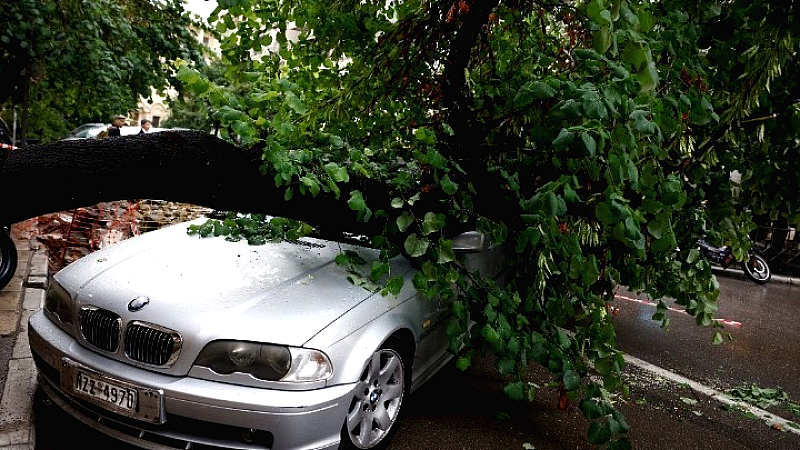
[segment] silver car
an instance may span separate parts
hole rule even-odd
[[[416,271],[404,256],[391,260],[391,275],[401,274],[407,279],[399,295],[383,295],[348,282],[346,269],[333,261],[341,252],[356,252],[368,263],[379,258],[375,249],[313,238],[255,246],[216,238],[201,239],[187,235],[187,223],[138,236],[90,255],[59,271],[50,283],[44,308],[29,319],[30,345],[39,371],[40,387],[56,404],[87,425],[113,437],[144,448],[331,449],[337,447],[371,449],[387,445],[405,398],[451,359],[446,328],[448,301],[420,298],[410,281]],[[479,233],[467,233],[454,240],[454,248],[469,252],[469,263],[486,272],[499,270]]]

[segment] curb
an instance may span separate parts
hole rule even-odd
[[[745,275],[742,270],[733,268],[724,269],[716,266],[712,266],[712,270],[718,277],[720,275],[732,278],[739,278],[750,281]],[[771,277],[769,282],[764,285],[768,285],[770,283],[779,283],[800,286],[800,278],[782,275],[773,274]]]
[[[0,403],[0,450],[34,450],[36,446],[35,429],[33,418],[33,401],[37,386],[37,373],[30,350],[28,338],[27,327],[29,317],[43,306],[46,292],[48,264],[46,254],[39,249],[33,249],[28,272],[25,278],[25,288],[21,293],[18,326],[11,357],[8,362],[8,372]]]

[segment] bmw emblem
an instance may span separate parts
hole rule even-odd
[[[150,301],[149,297],[144,296],[140,296],[129,302],[128,306],[128,310],[132,312],[138,311],[144,308]]]

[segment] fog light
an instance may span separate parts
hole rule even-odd
[[[260,447],[269,448],[273,447],[274,440],[272,434],[266,431],[254,429],[241,429],[240,439],[243,443]]]
[[[254,442],[256,433],[257,433],[257,430],[253,429],[244,429],[241,434],[241,439],[246,443],[251,444]]]

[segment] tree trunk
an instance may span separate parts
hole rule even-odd
[[[99,202],[126,199],[155,199],[185,202],[222,210],[257,212],[303,220],[313,225],[324,225],[329,231],[376,232],[380,224],[358,222],[346,204],[351,189],[360,189],[369,203],[388,205],[388,197],[376,180],[358,181],[342,186],[342,198],[338,200],[320,193],[317,198],[297,194],[290,202],[284,201],[285,187],[276,188],[273,177],[261,175],[261,152],[242,150],[216,137],[197,131],[167,131],[157,133],[105,139],[65,140],[49,144],[11,151],[4,157],[0,156],[0,188],[3,194],[0,223],[14,223],[43,214],[91,205]]]
[[[102,139],[64,140],[12,151],[0,157],[0,191],[3,195],[0,224],[14,223],[44,214],[92,205],[99,202],[129,199],[155,199],[190,203],[224,211],[255,212],[301,220],[330,233],[347,232],[373,236],[383,233],[386,222],[393,223],[402,210],[389,208],[392,195],[385,180],[354,178],[348,183],[339,184],[342,195],[338,200],[331,194],[321,193],[317,196],[295,194],[289,202],[284,199],[286,187],[276,188],[273,176],[261,174],[261,150],[243,150],[214,136],[196,131],[164,131],[157,133]],[[509,194],[496,174],[488,173],[485,165],[479,167],[465,162],[469,174],[451,173],[464,190],[469,180],[480,194],[473,197],[472,212],[511,224],[518,213],[518,201],[514,198],[503,198]],[[432,183],[423,183],[420,200],[413,204],[414,215],[421,218],[428,212],[441,212],[450,207],[446,195]],[[347,203],[351,190],[359,190],[372,210],[382,209],[390,211],[365,223],[360,221]],[[449,223],[448,234],[458,233],[474,223]]]

